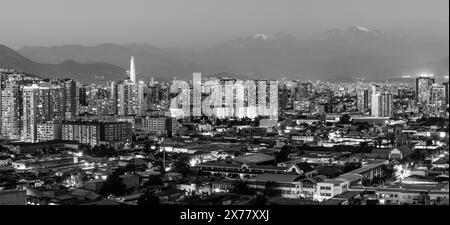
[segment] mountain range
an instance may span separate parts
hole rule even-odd
[[[60,63],[56,64],[37,63],[23,56],[7,46],[0,45],[0,67],[13,68],[20,71],[44,78],[73,78],[79,81],[88,82],[96,82],[107,79],[123,79],[124,75],[126,71],[120,67],[105,63],[79,63],[69,59],[67,59]]]
[[[194,50],[179,48],[161,48],[148,44],[102,44],[95,46],[67,45],[48,47],[25,46],[13,54],[9,48],[6,54],[0,48],[0,67],[9,65],[28,72],[37,73],[44,77],[53,77],[59,74],[70,74],[84,82],[93,82],[103,80],[94,78],[93,73],[104,80],[125,78],[131,55],[135,57],[138,78],[146,80],[152,77],[163,80],[180,79],[192,79],[192,72],[201,72],[208,76],[219,74],[233,74],[238,77],[253,78],[327,79],[337,77],[359,77],[369,79],[385,79],[424,72],[433,73],[440,76],[449,74],[448,43],[430,38],[397,37],[382,31],[359,26],[346,29],[335,29],[324,32],[321,36],[311,40],[299,40],[293,35],[284,33],[268,34],[255,34],[229,41],[206,49]]]

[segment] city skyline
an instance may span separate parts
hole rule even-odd
[[[279,224],[278,220],[299,221],[309,218],[322,223],[324,218],[311,216],[305,209],[311,209],[336,222],[354,220],[354,214],[370,218],[376,213],[384,221],[394,222],[386,214],[368,210],[366,206],[382,206],[402,220],[424,214],[428,223],[442,215],[436,211],[425,212],[423,207],[433,210],[449,206],[449,127],[450,105],[449,81],[448,0],[339,0],[233,0],[225,1],[203,0],[93,0],[39,0],[2,0],[0,16],[1,37],[0,44],[0,205],[25,205],[36,208],[49,205],[105,205],[149,207],[142,215],[133,209],[133,216],[109,211],[115,219],[143,218],[153,223],[157,219],[178,224],[252,223]],[[87,214],[66,210],[69,218],[91,221]],[[400,214],[395,206],[408,206],[408,214]],[[369,213],[348,213],[349,206]],[[105,216],[89,209],[105,224]],[[19,210],[24,217],[40,218]]]

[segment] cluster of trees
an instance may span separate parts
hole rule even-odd
[[[275,196],[279,194],[279,191],[277,189],[279,186],[279,184],[275,182],[271,181],[267,181],[265,185],[264,195],[267,196],[271,197]]]
[[[423,117],[417,121],[424,126],[433,126],[444,127],[449,125],[448,119],[447,119],[440,117]]]
[[[84,151],[84,154],[95,157],[114,157],[118,156],[118,154],[117,150],[111,147],[109,147],[105,145],[97,145],[99,146],[90,147],[86,147]]]
[[[282,162],[287,160],[289,155],[292,151],[293,150],[292,147],[286,145],[281,148],[280,152],[277,153],[275,157],[277,163]]]
[[[427,150],[414,150],[409,156],[409,157],[413,162],[417,163],[424,162],[426,159],[430,154]]]
[[[155,153],[159,148],[159,144],[157,142],[149,141],[148,141],[143,144],[143,149],[144,153],[148,153],[147,154],[151,153]],[[153,149],[152,147],[153,145]]]
[[[163,185],[163,182],[160,176],[155,175],[151,175],[150,177],[149,175],[148,181],[146,181],[143,185],[144,187],[155,186],[159,186]]]
[[[128,172],[134,172],[134,165],[129,165],[125,167],[121,167],[112,172],[107,178],[100,191],[100,195],[106,197],[110,195],[113,195],[118,196],[126,194],[127,190],[125,185],[120,177],[122,175],[123,175]]]
[[[267,203],[267,199],[265,195],[259,194],[258,195],[257,194],[253,200],[253,205],[257,205],[261,206],[262,205],[266,205]]]
[[[123,195],[126,193],[126,187],[121,178],[119,177],[124,174],[122,174],[116,171],[109,175],[107,179],[104,183],[103,186],[100,191],[100,194],[105,197],[112,195],[118,196]]]
[[[370,127],[369,123],[365,122],[360,122],[355,124],[356,126],[356,130],[359,131],[368,130],[371,126]]]
[[[230,127],[242,125],[251,125],[256,127],[259,126],[259,118],[255,118],[254,120],[249,118],[243,118],[239,120],[230,120],[226,118],[224,119],[217,119],[214,121],[216,126],[225,125],[228,127]]]
[[[343,114],[340,118],[339,124],[350,124],[351,122],[351,116],[347,114]]]
[[[8,154],[12,152],[8,149],[10,148],[7,148],[0,144],[0,152],[4,153],[8,153]]]
[[[182,154],[184,155],[180,155],[178,159],[174,162],[173,166],[173,170],[176,172],[180,173],[184,176],[186,176],[190,171],[189,157],[190,156]]]
[[[233,184],[233,186],[231,192],[236,194],[247,195],[252,195],[254,194],[254,190],[250,189],[245,181],[240,180],[236,180]]]
[[[147,189],[139,198],[137,202],[138,205],[158,205],[160,204],[160,200],[158,196],[154,195],[155,194]]]

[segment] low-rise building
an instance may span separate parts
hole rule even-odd
[[[138,175],[130,174],[125,174],[120,176],[121,179],[123,184],[125,184],[126,188],[131,188],[140,186],[139,177]]]
[[[132,132],[131,124],[127,122],[114,122],[92,121],[62,121],[62,140],[77,141],[80,143],[87,144],[93,146],[103,144],[113,145],[112,144],[131,142]]]
[[[347,180],[341,179],[327,179],[322,181],[321,181],[316,184],[316,192],[314,198],[316,200],[321,201],[332,198],[336,196],[346,192],[347,191],[349,187],[349,183]]]

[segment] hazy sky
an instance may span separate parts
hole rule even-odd
[[[449,0],[0,0],[0,43],[17,49],[25,45],[36,45],[45,46],[67,44],[76,44],[93,45],[106,42],[119,44],[123,43],[140,42],[150,43],[162,47],[175,46],[197,48],[206,47],[241,36],[256,33],[269,33],[284,32],[293,34],[302,39],[317,35],[331,28],[345,28],[356,25],[379,29],[392,33],[406,35],[421,35],[448,39],[449,28]]]

